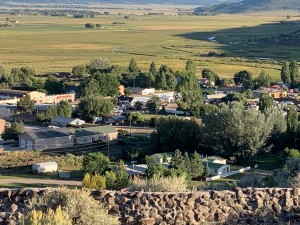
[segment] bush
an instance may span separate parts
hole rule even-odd
[[[76,190],[78,189],[70,190],[65,188],[61,188],[56,190],[47,190],[42,197],[37,197],[32,199],[32,209],[37,211],[41,211],[46,214],[47,210],[51,209],[55,211],[61,207],[63,214],[66,219],[69,217],[73,225],[111,225],[115,225],[119,224],[118,219],[114,217],[108,215],[106,211],[94,198],[90,196],[90,192],[82,190]]]
[[[24,225],[72,225],[72,222],[67,213],[64,210],[63,211],[59,205],[56,210],[48,209],[46,212],[34,210],[27,214],[24,220]]]
[[[171,176],[165,177],[157,176],[155,175],[154,177],[148,180],[142,179],[135,179],[132,184],[129,188],[129,190],[134,191],[159,192],[184,192],[188,191],[187,186],[186,175],[176,176]]]
[[[105,177],[98,174],[92,175],[92,176],[88,173],[84,175],[83,182],[83,187],[93,189],[102,190],[106,189],[106,181]]]
[[[244,176],[243,176],[238,183],[238,186],[243,188],[252,187],[260,187],[260,182],[261,180],[257,175],[253,174],[248,174]]]

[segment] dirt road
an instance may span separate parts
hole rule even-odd
[[[32,184],[34,186],[41,185],[45,186],[49,185],[68,186],[81,186],[83,182],[79,181],[63,180],[45,179],[41,179],[23,178],[12,178],[10,179],[0,179],[0,187],[3,186],[7,186],[9,183],[11,187],[12,185],[11,184],[19,184],[15,186],[21,185],[25,185],[28,186]]]

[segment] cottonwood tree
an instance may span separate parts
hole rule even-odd
[[[287,114],[287,130],[288,134],[295,134],[297,132],[299,124],[298,115],[298,114],[297,110],[295,106],[290,106],[289,110]]]
[[[195,62],[191,61],[193,60],[188,60],[185,67],[185,71],[188,73],[190,73],[195,74],[196,72],[196,66]]]
[[[270,136],[273,129],[273,125],[270,121],[270,118],[260,111],[252,110],[245,110],[243,104],[234,102],[227,105],[222,105],[218,112],[203,116],[203,122],[205,126],[203,131],[205,143],[213,150],[215,154],[227,157],[234,156],[241,160],[248,160],[255,155],[265,146],[266,142]]]
[[[80,103],[79,104],[79,115],[84,119],[92,121],[95,117],[104,116],[110,114],[112,111],[114,106],[112,102],[108,99],[106,99],[101,96],[94,95],[90,95],[82,98]]]
[[[141,122],[145,121],[144,120],[144,119],[143,115],[139,112],[132,112],[127,115],[127,120],[130,121],[131,124],[135,124]]]
[[[88,71],[86,67],[87,66],[76,66],[72,68],[72,75],[73,73],[76,77],[80,77],[81,78],[87,75],[88,75]]]
[[[111,65],[108,59],[106,58],[98,57],[96,57],[92,59],[88,65],[88,67],[93,68],[99,69],[101,70],[110,68]]]
[[[234,74],[234,80],[235,84],[239,86],[240,85],[241,85],[246,88],[252,88],[253,84],[252,74],[248,71],[247,70],[244,70],[240,71]]]
[[[72,111],[72,107],[68,101],[60,101],[57,105],[57,112],[58,116],[71,118]]]
[[[46,90],[48,94],[62,94],[64,92],[65,86],[63,81],[58,79],[54,76],[49,76],[46,81],[45,84],[45,90]]]
[[[261,70],[258,77],[255,80],[256,86],[258,87],[265,86],[263,87],[268,87],[270,86],[272,81],[272,77],[266,72],[268,71],[262,70]]]
[[[31,99],[30,95],[26,94],[25,96],[20,99],[17,103],[17,108],[21,113],[32,114],[32,113],[35,108],[35,101]]]
[[[159,150],[163,149],[167,152],[172,152],[179,149],[185,152],[193,152],[200,147],[201,141],[201,132],[200,127],[195,120],[183,120],[182,118],[174,116],[170,116],[165,118],[160,119],[159,124],[157,127],[155,132],[151,134],[151,141],[155,149]]]
[[[200,108],[201,102],[202,104],[203,98],[202,93],[197,79],[195,75],[191,73],[189,73],[184,77],[183,77],[178,87],[178,89],[182,97],[181,101],[179,102],[181,107],[182,108],[188,111],[192,114],[195,115],[199,115]]]

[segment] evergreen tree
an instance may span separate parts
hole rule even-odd
[[[167,87],[167,83],[166,76],[165,72],[160,72],[162,73],[157,74],[155,78],[155,87],[158,89],[166,89]]]
[[[187,73],[195,74],[196,72],[196,65],[192,60],[188,60],[186,64],[185,69]]]
[[[290,64],[290,74],[291,80],[292,82],[296,80],[299,76],[299,66],[297,62],[298,61],[292,61]]]
[[[21,113],[32,114],[33,111],[35,107],[35,101],[33,100],[31,100],[30,95],[27,94],[17,102],[17,108]]]
[[[115,173],[116,177],[115,183],[114,186],[115,189],[118,190],[125,188],[129,186],[131,182],[131,180],[126,170],[124,163],[124,161],[120,160],[117,165],[117,166],[113,168],[113,172]]]
[[[265,111],[265,110],[273,107],[273,98],[271,96],[270,97],[268,93],[262,93],[259,100],[259,108],[261,111]]]
[[[170,169],[174,169],[176,173],[177,176],[181,175],[185,173],[188,174],[187,162],[185,157],[182,155],[181,151],[177,149],[175,152],[174,156],[171,160],[169,166]]]
[[[291,79],[290,72],[289,64],[288,62],[284,62],[281,70],[281,78],[284,83],[291,83]]]
[[[134,58],[133,57],[130,61],[129,65],[128,70],[130,73],[138,73],[139,71],[139,69],[136,62]]]
[[[295,134],[297,132],[299,123],[298,118],[298,113],[296,107],[292,106],[291,106],[288,112],[287,117],[287,130],[288,134]]]
[[[196,152],[191,155],[191,174],[192,178],[196,178],[194,179],[201,177],[203,174],[204,173],[203,162],[202,162],[200,154],[199,154]]]
[[[57,110],[56,106],[50,106],[46,111],[44,114],[44,119],[48,121],[50,121],[54,118],[58,116]]]
[[[208,163],[206,162],[204,166],[203,176],[208,177],[210,175],[210,171]]]
[[[152,62],[150,66],[149,70],[154,76],[157,72],[156,66],[154,62]]]
[[[176,88],[177,83],[177,79],[176,79],[175,75],[171,74],[172,73],[167,73],[166,75],[166,79],[167,87],[168,89],[173,90]]]

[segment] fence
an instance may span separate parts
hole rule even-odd
[[[230,176],[240,173],[247,171],[249,171],[251,169],[250,165],[249,167],[243,168],[238,170],[232,171],[228,173],[222,175],[218,175],[211,177],[206,178],[206,181],[211,181],[219,179]]]

